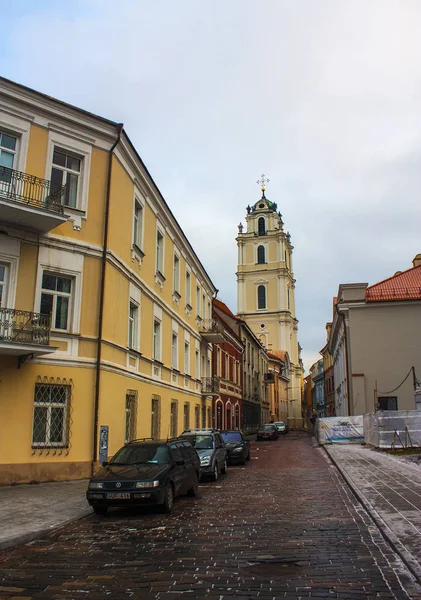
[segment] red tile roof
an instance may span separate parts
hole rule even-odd
[[[421,300],[421,266],[418,266],[396,274],[378,283],[366,288],[366,302],[402,300]]]
[[[238,319],[237,318],[228,307],[225,303],[218,299],[214,298],[213,301],[214,306],[218,308],[223,312],[229,316],[234,319]]]

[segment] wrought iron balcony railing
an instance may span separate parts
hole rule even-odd
[[[220,391],[220,378],[216,376],[206,377],[202,378],[202,395],[219,395]]]
[[[201,333],[217,333],[215,334],[223,333],[224,328],[222,324],[219,320],[215,318],[210,318],[212,319],[203,319],[201,322],[199,329]]]
[[[0,343],[5,342],[13,344],[22,344],[45,345],[49,345],[50,335],[51,320],[49,315],[44,315],[27,311],[5,308],[0,308]]]
[[[0,199],[6,200],[15,203],[41,209],[62,215],[63,211],[62,199],[65,192],[65,187],[53,189],[50,181],[42,179],[32,175],[2,166],[0,166]]]

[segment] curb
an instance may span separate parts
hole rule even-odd
[[[421,585],[421,567],[418,562],[391,531],[380,515],[367,499],[355,487],[352,480],[346,472],[331,455],[323,444],[321,446],[331,462],[336,468],[355,497],[362,506],[373,521],[382,536],[395,552],[401,559],[413,576],[419,585]]]
[[[27,543],[33,540],[44,536],[49,533],[54,532],[63,527],[69,524],[83,519],[93,513],[90,507],[75,516],[45,528],[40,529],[38,530],[20,534],[6,538],[2,540],[0,538],[0,552],[11,547]]]

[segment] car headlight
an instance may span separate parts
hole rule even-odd
[[[103,482],[90,482],[88,487],[90,488],[88,489],[103,489],[104,486]]]
[[[244,449],[242,447],[238,447],[234,449],[233,452],[240,452]]]
[[[158,487],[160,482],[157,480],[153,480],[155,481],[137,481],[135,487],[138,488],[153,488]]]
[[[201,466],[207,466],[209,465],[211,461],[211,457],[209,456],[205,456],[200,458],[200,462]]]

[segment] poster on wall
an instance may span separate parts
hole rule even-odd
[[[317,436],[320,444],[333,443],[360,443],[364,442],[364,436],[363,415],[356,415],[358,416],[342,417],[335,417],[319,418],[317,425]]]

